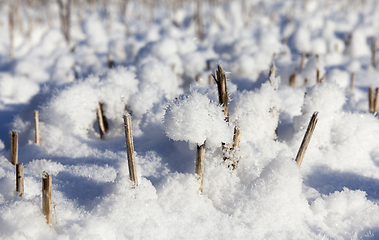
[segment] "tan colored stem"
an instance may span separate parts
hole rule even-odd
[[[21,163],[16,165],[16,190],[19,194],[20,197],[23,196],[24,192],[24,179],[23,164]]]
[[[98,107],[97,111],[98,127],[99,125],[100,138],[103,139],[105,132],[103,121],[101,111],[100,107],[99,109]]]
[[[312,116],[302,142],[298,152],[295,160],[299,167],[301,166],[306,151],[310,141],[316,125],[318,120],[317,118],[318,112],[315,112]]]
[[[321,82],[325,81],[326,78],[325,73],[324,74],[320,79],[320,83],[323,83]]]
[[[374,109],[373,107],[374,113],[377,113],[378,108],[379,104],[379,88],[376,88],[375,92],[374,105]]]
[[[205,153],[205,142],[206,144],[205,140],[204,142],[201,146],[197,145],[196,160],[196,167],[195,171],[198,176],[198,180],[200,181],[200,185],[199,190],[201,193],[203,190],[203,181],[204,171]]]
[[[105,116],[104,115],[103,108],[103,104],[101,103],[99,103],[99,108],[97,110],[97,117],[99,129],[100,134],[100,138],[103,139],[106,132],[107,132],[108,128],[108,124]]]
[[[36,111],[34,111],[34,118],[35,134],[35,143],[38,144],[40,143],[39,130],[39,113],[36,109]]]
[[[212,86],[214,84],[212,75],[209,75],[209,86]]]
[[[48,174],[44,172],[42,178],[42,211],[46,218],[46,220],[47,224],[51,225],[52,223],[51,203],[51,191],[52,179],[51,175]]]
[[[225,119],[228,123],[229,119],[228,100],[228,95],[226,82],[226,78],[225,73],[221,67],[221,65],[218,65],[218,69],[216,70],[217,80],[218,89],[219,97],[219,101],[220,105],[224,106],[224,111]]]
[[[14,165],[18,164],[18,135],[16,131],[11,131],[11,151],[10,153],[11,163]]]
[[[197,74],[196,77],[196,82],[200,82],[200,74]]]
[[[234,150],[237,146],[239,149],[240,145],[241,138],[242,132],[242,130],[236,127],[234,129],[233,144],[233,148]]]
[[[276,68],[273,62],[270,68],[269,77],[269,79],[273,77],[274,79],[276,75]]]
[[[368,90],[369,104],[369,109],[370,113],[374,113],[374,103],[373,88],[371,87],[370,86]]]
[[[291,76],[290,74],[289,85],[294,88],[296,85],[297,69],[297,67],[296,67],[293,74]]]
[[[133,139],[132,135],[131,124],[131,119],[129,115],[124,115],[125,132],[127,149],[128,163],[130,180],[133,181],[135,186],[139,185],[138,184],[138,180],[136,166],[134,151]]]

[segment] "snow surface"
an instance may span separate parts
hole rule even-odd
[[[379,239],[379,123],[377,115],[368,111],[368,87],[378,87],[379,72],[371,64],[371,44],[379,35],[379,4],[376,0],[308,1],[286,0],[256,1],[231,0],[215,6],[213,1],[202,1],[204,40],[197,36],[196,1],[186,1],[175,8],[162,1],[156,1],[154,9],[143,1],[129,1],[122,15],[119,1],[108,1],[108,5],[74,1],[71,16],[71,42],[68,46],[60,30],[59,7],[55,1],[45,1],[45,5],[19,6],[15,29],[15,59],[9,57],[8,5],[3,3],[0,12],[0,123],[0,239]],[[131,116],[139,186],[134,186],[129,178],[123,118],[126,110]],[[24,164],[25,196],[19,197],[15,190],[15,168],[10,162],[10,130],[16,130],[19,135],[19,162]],[[209,85],[209,76],[214,70],[220,63],[227,75],[230,114],[228,123],[218,100],[217,84]],[[43,171],[52,174],[53,221],[50,228],[41,210],[41,179]],[[317,124],[300,169],[294,160],[311,116],[315,111],[319,112]],[[206,140],[204,186],[201,194],[195,171],[196,145],[202,145]],[[101,102],[109,127],[104,139],[100,139],[96,113]],[[234,127],[242,130],[240,147],[222,150],[221,143],[232,146]],[[40,113],[40,145],[34,143],[34,110]],[[289,87],[289,79],[297,67],[296,88]],[[276,77],[267,77],[272,62],[277,66]],[[306,53],[304,69],[300,69],[301,53]],[[350,89],[351,73],[355,73],[355,87]],[[317,84],[316,70],[326,79]],[[113,59],[114,68],[108,69],[108,59]],[[234,171],[230,167],[231,161],[239,163]]]

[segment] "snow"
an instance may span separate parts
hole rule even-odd
[[[232,131],[225,120],[225,116],[223,112],[223,108],[216,103],[211,101],[206,95],[193,91],[187,96],[182,96],[176,101],[169,103],[164,118],[165,130],[168,137],[176,141],[182,140],[183,141],[187,141],[191,143],[201,145],[207,140],[207,145],[214,147],[218,145],[222,142],[231,142]]]
[[[58,2],[48,1],[42,5],[20,4],[15,29],[15,58],[9,56],[8,2],[0,11],[0,76],[0,239],[303,239],[379,239],[379,127],[378,116],[369,112],[367,90],[378,87],[378,70],[371,66],[371,42],[377,35],[379,6],[375,0],[357,1],[295,1],[231,0],[216,4],[212,1],[202,1],[201,14],[204,40],[197,35],[196,1],[186,1],[174,7],[166,1],[156,1],[154,8],[141,1],[129,1],[122,14],[119,2],[73,2],[71,14],[71,43],[67,45],[60,29]],[[123,117],[127,112],[131,117],[139,186],[134,186],[129,177]],[[21,198],[15,190],[15,167],[10,162],[10,135],[12,129],[18,132],[19,160],[24,166],[24,194]],[[229,115],[228,122],[219,102],[217,84],[210,85],[209,78],[219,63],[226,73]],[[48,225],[41,209],[41,183],[44,172],[52,175],[52,224]],[[313,112],[318,112],[318,121],[300,169],[294,160]],[[199,192],[199,184],[195,171],[196,145],[206,143],[203,192]],[[97,114],[100,103],[109,127],[104,137],[100,139]],[[39,110],[40,144],[34,143],[34,110]],[[241,130],[241,145],[233,147],[234,128]],[[295,87],[289,86],[289,78],[297,69]],[[276,65],[276,76],[268,76],[272,62]],[[349,89],[352,72],[355,76],[354,89]],[[300,69],[301,54],[305,54],[304,69]],[[325,77],[321,83],[316,80],[318,69],[320,78]],[[107,67],[111,58],[114,67]]]

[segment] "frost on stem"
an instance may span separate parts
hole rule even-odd
[[[275,78],[276,74],[276,68],[274,63],[273,62],[270,68],[269,77],[271,83],[271,78]]]
[[[276,64],[272,63],[270,69],[269,76],[268,81],[269,79],[270,85],[275,89],[273,90],[277,90],[279,84],[276,80],[275,77],[276,79],[276,70],[277,70],[275,65]]]
[[[274,91],[276,91],[279,85],[275,78],[276,76],[276,68],[274,63],[273,62],[270,68],[269,77],[270,86],[271,85],[273,87]],[[278,114],[277,105],[276,107],[275,105],[270,108],[269,112],[272,113],[273,118],[274,116]],[[275,133],[275,138],[273,139],[277,140],[278,138],[278,123],[276,126]]]
[[[224,107],[224,111],[225,119],[226,122],[229,122],[229,118],[228,99],[228,95],[226,83],[226,78],[225,73],[222,68],[220,64],[219,63],[217,67],[216,74],[212,75],[217,84],[218,88],[219,100],[219,104]],[[230,146],[225,144],[226,143],[222,142],[222,150],[226,151],[230,149]],[[224,153],[224,160],[228,160],[229,158],[225,156],[225,152]]]
[[[209,147],[219,147],[221,142],[230,142],[232,133],[228,124],[224,119],[224,115],[222,111],[222,107],[211,101],[207,96],[195,91],[186,94],[181,96],[176,100],[168,104],[164,118],[164,123],[166,135],[171,139],[178,141],[185,141],[197,145],[196,162],[196,169],[195,171],[199,178],[200,188],[198,189],[202,192],[202,188],[204,169],[205,141]]]

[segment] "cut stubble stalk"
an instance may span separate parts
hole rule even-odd
[[[318,112],[313,113],[313,114],[309,123],[305,134],[303,140],[301,144],[295,160],[299,167],[301,166],[306,151],[310,141],[315,128],[318,120],[317,118],[318,114]]]

